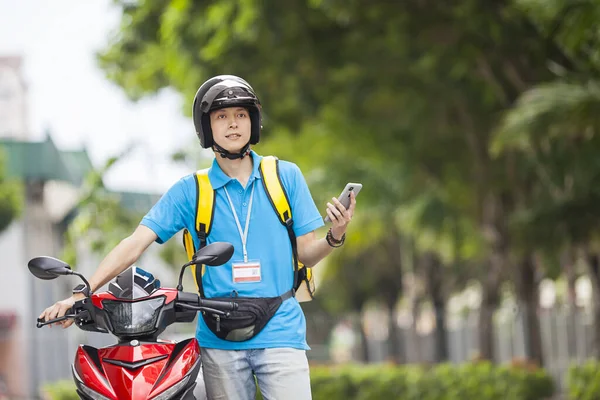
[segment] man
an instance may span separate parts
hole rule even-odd
[[[208,79],[196,93],[193,112],[194,122],[202,147],[213,149],[217,155],[207,175],[215,192],[213,224],[205,243],[220,241],[232,242],[235,249],[233,257],[225,266],[207,269],[201,280],[207,298],[229,296],[270,298],[284,295],[293,285],[292,248],[287,230],[280,222],[260,181],[259,165],[262,158],[249,148],[259,142],[261,127],[261,105],[251,86],[243,79],[229,74]],[[256,390],[255,378],[265,399],[311,399],[308,362],[306,356],[306,321],[296,298],[292,296],[283,301],[274,315],[259,333],[247,340],[235,341],[220,339],[207,326],[203,318],[198,318],[197,337],[201,347],[205,386],[209,399],[253,399]],[[197,202],[197,185],[193,174],[183,178],[171,187],[143,219],[132,235],[125,239],[108,254],[89,281],[93,292],[134,263],[152,242],[164,243],[184,227],[194,233]],[[297,239],[298,258],[306,267],[312,267],[342,244],[355,207],[354,195],[347,210],[335,197],[327,206],[326,212],[333,223],[325,238],[318,239],[314,231],[324,225],[300,170],[291,162],[279,161],[279,176],[293,211],[293,229]],[[68,299],[59,302],[45,310],[40,317],[47,320],[61,316],[84,295],[75,294]],[[256,278],[249,282],[239,278],[241,269],[251,269]],[[193,234],[195,247],[200,248],[200,239]],[[67,327],[73,323],[64,321],[62,326]]]

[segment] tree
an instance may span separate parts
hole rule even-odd
[[[595,22],[600,12],[598,5],[592,1],[571,2],[559,0],[544,5],[534,1],[521,1],[519,5],[528,11],[537,27],[562,56],[561,62],[551,66],[556,76],[551,80],[533,87],[521,94],[515,105],[506,115],[496,135],[492,150],[497,154],[512,154],[520,171],[525,171],[517,198],[518,204],[511,220],[511,232],[515,238],[523,272],[516,280],[519,296],[527,304],[525,316],[534,313],[532,305],[537,289],[536,269],[531,259],[531,252],[541,253],[545,260],[557,260],[564,252],[572,260],[576,252],[588,253],[591,279],[595,279],[593,252],[588,251],[597,236],[597,178],[599,173],[596,155],[599,143],[597,133],[599,127],[600,93],[598,52],[600,41],[596,33]],[[565,265],[572,292],[574,292],[574,280],[573,261],[566,261]],[[596,320],[600,321],[600,308],[596,306]],[[600,299],[600,292],[594,286],[595,299]],[[536,323],[532,320],[525,325],[530,327]]]
[[[402,2],[280,1],[243,1],[197,2],[181,0],[168,1],[123,2],[123,25],[99,59],[109,78],[120,85],[131,98],[139,98],[169,85],[185,95],[188,111],[196,89],[207,77],[225,72],[241,75],[253,83],[265,107],[265,138],[285,137],[296,161],[317,164],[308,179],[329,183],[329,191],[341,186],[349,175],[336,170],[357,172],[378,191],[362,204],[376,208],[389,201],[395,209],[419,203],[432,192],[450,213],[437,213],[443,219],[452,214],[451,225],[473,228],[485,242],[464,240],[465,246],[480,246],[483,295],[480,317],[480,342],[483,358],[493,356],[492,317],[500,299],[499,286],[506,275],[523,278],[520,294],[532,288],[530,255],[536,248],[519,244],[514,227],[508,221],[532,210],[543,192],[535,179],[533,160],[514,151],[502,152],[493,157],[489,149],[500,118],[525,92],[566,72],[594,74],[596,37],[592,35],[594,2],[582,1],[583,6],[575,9],[565,1],[552,1],[550,6],[532,0],[498,1],[491,6],[474,0],[462,0],[443,4],[411,0]],[[415,239],[429,230],[449,244],[461,240],[461,231],[439,226],[420,225],[411,231],[403,227],[401,233]],[[443,258],[444,248],[431,246],[423,249]],[[536,300],[530,297],[523,299],[530,308]],[[568,11],[568,18],[556,19]]]
[[[123,239],[131,234],[141,219],[141,215],[121,207],[119,196],[106,189],[102,179],[106,172],[117,162],[131,151],[133,147],[129,147],[116,156],[109,158],[104,165],[99,169],[92,170],[85,179],[82,195],[76,206],[76,214],[74,218],[69,224],[65,236],[65,244],[62,257],[69,265],[77,265],[78,244],[83,240],[94,254],[105,256]]]
[[[0,151],[0,232],[5,230],[20,214],[22,210],[23,198],[23,190],[22,185],[18,182],[10,179],[6,177],[5,158],[4,153]]]
[[[595,155],[600,149],[600,140],[596,133],[600,125],[597,113],[600,108],[600,95],[594,83],[584,84],[557,82],[535,88],[525,93],[512,111],[508,115],[498,134],[495,144],[495,151],[512,151],[527,160],[532,183],[526,206],[517,211],[512,219],[512,229],[521,246],[558,258],[561,252],[574,252],[587,249],[591,246],[598,234],[597,200],[600,194],[597,189],[600,166]],[[592,268],[589,272],[593,280],[596,271]],[[600,297],[600,292],[594,291],[596,298]],[[527,287],[523,293],[532,293]],[[595,265],[591,259],[589,265]]]

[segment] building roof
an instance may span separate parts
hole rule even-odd
[[[0,140],[0,147],[4,150],[6,161],[7,175],[13,178],[31,180],[55,180],[68,182],[76,186],[81,185],[86,174],[92,171],[93,167],[86,151],[62,151],[58,150],[51,138],[47,136],[45,141],[37,142],[22,141],[4,138]]]
[[[83,182],[87,174],[93,171],[93,166],[86,150],[72,151],[62,151],[57,148],[49,135],[44,141],[38,142],[21,141],[13,139],[0,138],[0,149],[4,150],[4,156],[6,160],[7,176],[17,179],[47,181],[54,180],[66,182],[79,187]],[[109,191],[119,197],[122,206],[131,211],[145,213],[158,201],[161,195],[148,193]]]
[[[61,151],[61,157],[64,165],[69,172],[70,178],[75,181],[82,183],[88,173],[93,170],[93,166],[89,157],[86,150],[81,150],[79,151]]]

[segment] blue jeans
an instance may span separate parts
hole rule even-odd
[[[289,348],[275,348],[244,350],[223,350],[202,348],[201,353],[204,382],[209,400],[250,400],[255,398],[257,381],[264,400],[311,400],[309,368],[305,350]]]

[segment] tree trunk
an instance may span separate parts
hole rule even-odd
[[[446,307],[443,301],[440,303],[434,304],[436,325],[435,336],[436,362],[446,362],[449,358],[449,353],[447,341],[446,318]]]
[[[592,285],[593,298],[594,334],[594,345],[592,350],[592,354],[596,359],[600,359],[600,260],[597,254],[588,253],[588,265],[590,278]]]
[[[421,363],[419,362],[424,362],[423,352],[421,347],[421,343],[417,329],[417,322],[419,319],[421,314],[421,310],[422,300],[419,296],[415,296],[412,300],[411,312],[413,324],[412,322],[411,327],[411,342],[409,348],[411,348],[413,356],[412,362]]]
[[[494,334],[493,317],[499,303],[499,294],[498,285],[490,284],[486,281],[487,284],[483,287],[482,299],[479,312],[478,328],[479,344],[479,358],[491,361],[494,361]]]
[[[388,309],[388,347],[391,361],[397,364],[403,363],[405,359],[404,350],[402,347],[402,343],[400,336],[400,331],[398,327],[396,319],[395,306],[396,301],[392,303],[387,305]]]
[[[361,361],[364,363],[368,363],[370,360],[369,353],[369,349],[367,337],[366,332],[363,321],[362,320],[362,316],[363,315],[359,314],[358,325],[359,325],[360,339]]]
[[[482,232],[490,248],[489,258],[481,280],[482,286],[482,299],[479,317],[479,336],[480,358],[494,361],[494,335],[493,316],[500,303],[500,295],[499,291],[502,278],[502,273],[506,267],[508,242],[508,236],[505,224],[504,205],[503,199],[489,192],[484,198],[481,206]]]
[[[398,299],[402,296],[404,288],[403,278],[402,253],[403,243],[399,232],[395,227],[390,227],[390,231],[384,243],[387,256],[387,262],[389,266],[387,273],[382,275],[382,280],[379,284],[380,292],[388,310],[388,354],[392,361],[399,364],[403,362],[405,358],[403,354],[404,350],[401,345],[400,335],[395,312]]]
[[[478,329],[479,341],[479,355],[481,359],[494,361],[494,335],[493,316],[499,305],[500,301],[500,292],[499,294],[501,270],[503,265],[503,255],[496,252],[491,255],[488,263],[487,274],[482,281],[482,298],[479,313]]]
[[[444,273],[444,269],[438,257],[430,252],[425,255],[423,260],[425,269],[425,280],[427,287],[427,291],[431,299],[434,306],[435,318],[436,323],[434,335],[435,339],[435,354],[434,361],[441,362],[448,360],[448,355],[445,309],[445,288],[443,287]]]
[[[537,284],[535,263],[531,254],[526,254],[522,259],[519,265],[516,276],[516,290],[518,299],[521,309],[523,328],[525,355],[526,359],[536,362],[539,366],[543,365],[543,361],[541,335],[540,325],[537,311],[539,300],[539,289]]]
[[[577,302],[576,287],[577,273],[575,269],[575,260],[572,249],[568,249],[563,255],[561,264],[566,275],[568,288],[567,307],[567,346],[569,359],[575,359],[577,350],[576,345],[576,330],[575,332],[577,309]]]
[[[493,316],[497,306],[491,302],[483,302],[483,300],[479,312],[478,330],[479,340],[479,358],[492,361],[494,360],[494,347]],[[484,296],[494,296],[494,294],[488,293],[484,293]]]

